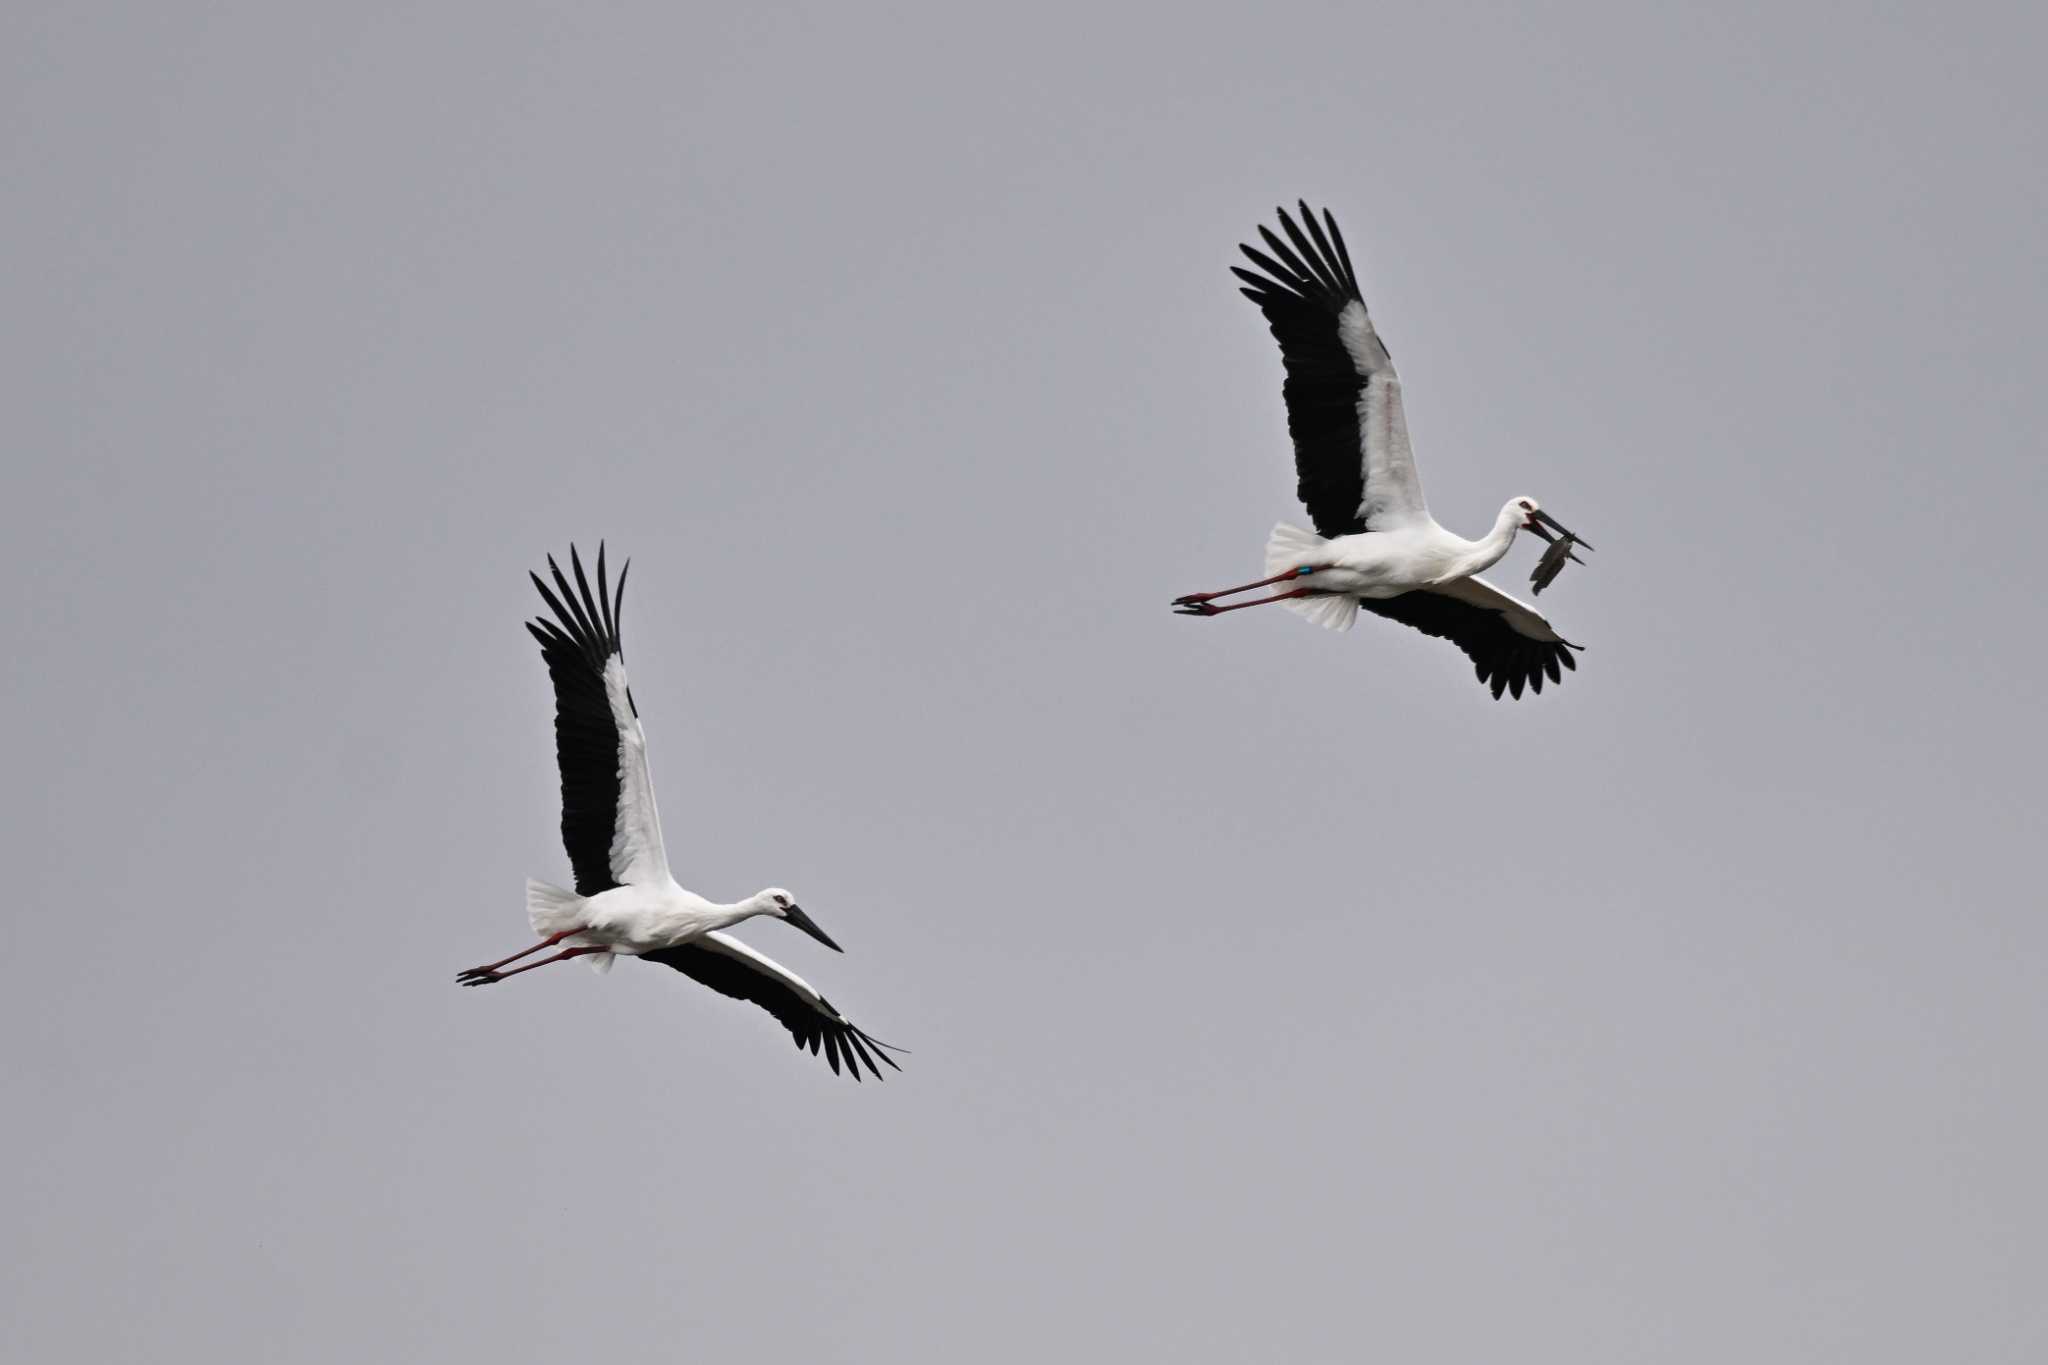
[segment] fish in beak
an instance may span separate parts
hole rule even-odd
[[[799,906],[793,904],[788,907],[783,916],[789,923],[805,932],[827,947],[835,951],[844,952]]]
[[[1574,546],[1582,545],[1589,550],[1593,548],[1546,513],[1539,510],[1529,514],[1523,526],[1550,544],[1531,576],[1534,594],[1538,594],[1559,576],[1566,560],[1582,564],[1586,562],[1573,553]]]

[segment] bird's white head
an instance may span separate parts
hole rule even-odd
[[[758,913],[782,919],[800,929],[835,951],[843,951],[799,906],[790,892],[782,888],[769,888],[758,893],[752,898]]]
[[[1522,496],[1510,500],[1503,508],[1498,526],[1511,525],[1520,530],[1530,531],[1547,542],[1557,543],[1561,538],[1570,544],[1589,549],[1593,548],[1543,510],[1539,502],[1534,497]]]

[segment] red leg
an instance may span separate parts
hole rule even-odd
[[[499,973],[494,969],[474,969],[458,978],[460,984],[470,986],[494,983],[536,968],[590,954],[611,951],[602,946],[579,946],[522,967]]]
[[[1182,614],[1210,616],[1270,603],[1280,602],[1299,597],[1329,595],[1321,590],[1302,588],[1270,596],[1220,607],[1206,601],[1193,602],[1179,609]]]
[[[575,929],[568,929],[550,936],[534,946],[492,963],[466,970],[457,977],[460,984],[480,984],[499,979],[498,970],[510,963],[554,945],[580,931]]]
[[[562,931],[550,936],[533,946],[498,961],[476,968],[470,969],[470,972],[480,973],[493,971],[521,958],[555,945],[578,931],[574,929]]]
[[[1175,599],[1173,606],[1184,606],[1204,603],[1219,597],[1280,583],[1314,571],[1313,566],[1304,566],[1247,584],[1206,593],[1192,594]]]

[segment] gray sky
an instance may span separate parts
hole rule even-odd
[[[7,1355],[26,1360],[1210,1361],[2031,1361],[2046,1354],[2048,959],[2038,886],[2043,612],[2030,551],[2047,494],[2037,396],[2048,357],[2039,7],[1275,5],[1247,9],[789,5],[15,6],[0,21],[6,447],[6,870],[19,881],[0,1009],[13,1063],[0,1155]],[[1188,622],[1167,599],[1251,576],[1272,522],[1297,519],[1272,342],[1225,272],[1238,242],[1295,195],[1335,208],[1402,376],[1432,509],[1467,534],[1528,492],[1600,547],[1542,602],[1588,654],[1561,690],[1495,705],[1449,647],[1374,620],[1335,637],[1280,612]],[[836,1079],[759,1014],[637,963],[459,992],[454,971],[524,943],[520,879],[566,877],[528,567],[600,535],[635,560],[625,628],[678,874],[721,899],[784,883],[849,950],[842,958],[773,923],[744,932],[912,1057],[883,1087]]]

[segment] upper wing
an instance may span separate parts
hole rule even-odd
[[[526,627],[540,643],[556,695],[556,740],[562,792],[562,834],[579,895],[589,896],[618,885],[666,884],[669,874],[645,751],[645,738],[628,685],[620,637],[620,615],[627,568],[622,569],[616,592],[608,597],[603,545],[597,560],[597,591],[595,599],[572,545],[573,588],[550,555],[548,562],[559,597],[536,575],[530,575],[557,620],[536,619]]]
[[[1546,674],[1553,683],[1561,680],[1559,665],[1576,670],[1571,651],[1582,648],[1561,638],[1538,611],[1478,578],[1463,578],[1432,588],[1417,589],[1389,599],[1360,599],[1361,608],[1455,643],[1474,662],[1478,678],[1489,685],[1496,700],[1508,689],[1519,700],[1526,685],[1539,694]]]
[[[1283,210],[1277,210],[1287,243],[1262,226],[1258,231],[1275,256],[1241,244],[1241,251],[1266,274],[1231,267],[1247,287],[1240,290],[1260,307],[1281,347],[1286,378],[1282,388],[1297,460],[1298,494],[1325,538],[1365,531],[1393,529],[1426,522],[1428,513],[1412,457],[1398,377],[1368,315],[1342,236],[1327,209],[1321,227],[1304,203],[1300,204],[1306,235]]]
[[[889,1047],[855,1027],[803,979],[729,935],[714,931],[677,946],[641,955],[647,960],[662,963],[729,997],[749,1001],[767,1010],[791,1032],[797,1046],[818,1054],[821,1048],[836,1075],[844,1064],[857,1081],[861,1079],[859,1062],[881,1080],[876,1058],[898,1070],[902,1069],[888,1055]]]

